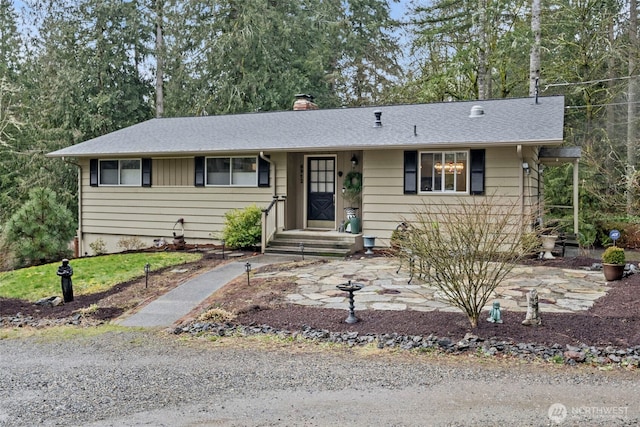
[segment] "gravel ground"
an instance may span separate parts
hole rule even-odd
[[[637,425],[640,421],[640,387],[636,371],[602,371],[587,367],[582,368],[454,357],[444,359],[419,353],[339,348],[332,349],[305,344],[230,338],[215,342],[182,340],[168,334],[139,331],[115,331],[95,336],[5,339],[0,343],[0,426],[60,425],[85,426],[121,426],[136,425],[159,426],[273,426],[277,425],[328,426],[340,423],[355,426],[499,425],[544,426],[563,421],[560,425]],[[549,410],[552,404],[555,410],[549,418]]]

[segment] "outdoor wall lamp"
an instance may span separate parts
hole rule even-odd
[[[528,163],[527,162],[523,162],[522,165],[523,171],[524,169],[525,174],[529,175],[530,173],[530,168]]]
[[[357,166],[358,164],[358,160],[355,154],[353,155],[352,156],[350,160],[353,167]]]

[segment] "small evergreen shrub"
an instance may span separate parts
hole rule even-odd
[[[223,231],[223,238],[227,247],[237,249],[248,248],[257,245],[261,239],[261,221],[262,211],[255,204],[242,209],[235,209],[225,213],[225,225]]]
[[[11,253],[17,267],[41,264],[70,256],[69,243],[75,234],[76,224],[72,214],[63,204],[58,201],[56,193],[48,188],[34,188],[29,193],[29,198],[10,218],[3,230],[2,243],[2,249]]]
[[[625,253],[623,248],[618,247],[614,246],[610,246],[603,252],[602,259],[603,263],[610,264],[625,264]]]

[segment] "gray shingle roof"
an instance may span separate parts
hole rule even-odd
[[[563,140],[564,96],[539,98],[538,105],[533,98],[521,98],[475,101],[298,111],[290,111],[195,117],[153,119],[50,153],[54,157],[76,157],[120,155],[155,155],[200,154],[235,151],[282,151],[341,150],[376,148],[470,146],[504,144],[559,144]],[[485,113],[481,117],[469,118],[473,106],[481,106]],[[374,127],[376,109],[382,112],[382,127]]]

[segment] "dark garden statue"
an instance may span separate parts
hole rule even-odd
[[[57,275],[61,277],[61,283],[63,295],[63,299],[65,303],[74,301],[73,292],[72,281],[71,277],[73,274],[73,270],[69,263],[69,259],[62,259],[62,265],[58,267]]]

